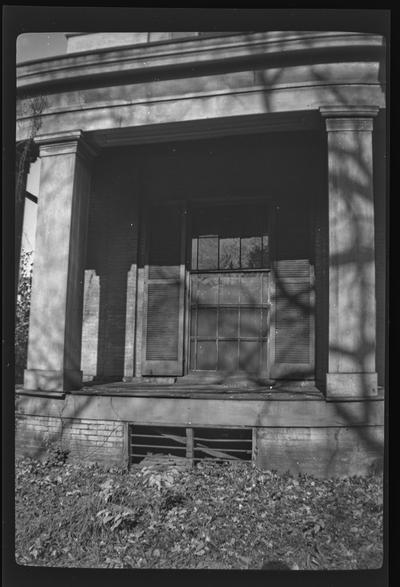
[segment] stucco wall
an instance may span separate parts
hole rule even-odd
[[[384,108],[384,40],[381,36],[350,33],[277,32],[188,38],[182,41],[175,39],[159,44],[143,44],[125,48],[69,55],[44,62],[18,67],[18,87],[21,91],[32,90],[45,98],[42,120],[41,133],[59,132],[77,128],[87,131],[113,130],[118,133],[128,127],[156,124],[282,112],[318,110],[321,105],[374,105]],[[30,133],[29,98],[21,97],[18,107],[17,139],[22,139]]]

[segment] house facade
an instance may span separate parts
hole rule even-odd
[[[70,33],[66,55],[19,65],[17,141],[28,140],[33,118],[26,106],[33,97],[41,97],[40,130],[33,140],[40,153],[41,169],[27,367],[16,397],[16,454],[39,455],[50,441],[59,440],[77,457],[129,465],[149,453],[165,452],[190,459],[253,459],[260,467],[326,476],[362,474],[383,465],[385,362],[385,120],[385,39],[379,35],[347,32],[277,32],[245,33]]]

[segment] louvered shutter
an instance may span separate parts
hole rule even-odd
[[[142,364],[142,375],[173,376],[183,375],[184,296],[185,274],[183,220],[184,216],[180,207],[176,204],[153,206],[147,213],[147,249],[145,271]]]
[[[298,211],[294,208],[282,208],[278,210],[276,226],[276,256],[273,265],[273,277],[271,335],[271,377],[277,379],[296,379],[313,378],[315,365],[314,334],[314,274],[310,252],[310,223],[307,215],[307,210]]]

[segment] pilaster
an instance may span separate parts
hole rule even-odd
[[[84,140],[81,130],[67,133],[43,136],[36,139],[40,149],[41,169],[34,268],[33,273],[27,367],[24,378],[24,388],[32,390],[61,391],[80,388],[82,379],[80,367],[83,291],[83,281],[91,171],[91,162],[96,152]]]
[[[375,257],[373,178],[372,137],[374,117],[379,109],[375,107],[332,107],[319,108],[324,119],[327,135],[328,157],[329,265],[329,333],[328,372],[326,378],[326,398],[344,397],[348,396],[357,398],[377,395],[377,377],[375,364],[376,340]]]

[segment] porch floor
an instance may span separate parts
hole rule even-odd
[[[170,384],[160,383],[119,382],[102,383],[98,382],[87,382],[80,390],[70,392],[87,395],[108,395],[142,397],[186,398],[197,399],[209,399],[282,400],[289,400],[309,399],[321,400],[325,399],[322,393],[313,382],[280,382],[273,385],[240,385],[236,384],[186,383],[179,382]]]

